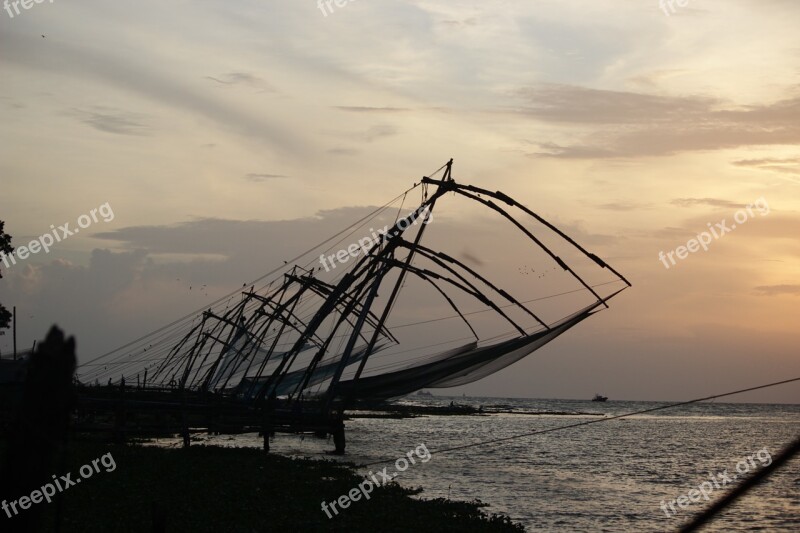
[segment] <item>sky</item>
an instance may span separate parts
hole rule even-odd
[[[49,232],[64,238],[8,267],[0,261],[0,303],[18,308],[18,343],[27,349],[54,322],[76,337],[83,362],[205,305],[269,271],[395,197],[453,157],[456,181],[505,192],[555,223],[626,276],[633,284],[605,310],[519,363],[479,382],[437,393],[545,398],[590,398],[595,392],[627,400],[686,400],[800,376],[800,240],[800,11],[793,0],[688,0],[685,6],[656,0],[438,1],[357,0],[329,6],[313,1],[151,1],[48,0],[0,10],[0,215],[17,248]],[[519,252],[479,210],[454,204],[436,222],[447,239],[514,288],[524,289],[528,280],[507,274],[524,265]],[[796,383],[730,398],[735,401],[800,403],[800,386]],[[688,241],[713,230],[705,250]],[[11,352],[11,335],[0,336],[0,353]]]

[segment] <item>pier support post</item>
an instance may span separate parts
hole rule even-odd
[[[183,448],[187,450],[190,446],[190,437],[188,423],[188,418],[186,408],[186,392],[185,388],[181,388],[181,432],[183,440]]]
[[[124,377],[120,380],[119,393],[119,397],[115,414],[114,433],[114,442],[118,444],[124,444],[125,440],[126,413],[125,396],[125,382]]]
[[[336,419],[333,424],[332,433],[334,441],[335,449],[334,453],[338,455],[344,455],[345,451],[346,444],[344,422],[340,419]]]

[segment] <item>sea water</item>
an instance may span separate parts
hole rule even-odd
[[[347,421],[347,455],[336,459],[361,464],[386,461],[358,470],[366,476],[386,468],[401,485],[425,489],[418,497],[485,502],[485,512],[506,514],[529,531],[673,531],[741,481],[742,477],[762,468],[800,433],[800,405],[700,403],[627,418],[605,421],[608,417],[663,405],[655,402],[552,400],[412,396],[399,403],[447,406],[451,401],[504,413],[460,416],[425,416],[404,419],[358,418]],[[800,531],[800,459],[795,458],[717,517],[706,531]],[[311,437],[278,434],[271,446],[275,453],[307,457],[336,457],[324,454],[333,443]],[[596,420],[602,422],[441,453],[437,450]],[[206,437],[209,443],[236,446],[261,446],[261,440],[255,435]],[[429,461],[406,465],[398,460],[423,443],[433,455]],[[585,414],[520,414],[533,412]]]

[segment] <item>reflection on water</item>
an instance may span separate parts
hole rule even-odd
[[[726,470],[734,474],[738,461],[766,447],[772,456],[800,433],[800,405],[765,405],[704,403],[440,454],[435,453],[440,449],[596,419],[589,415],[556,415],[542,416],[503,414],[476,416],[435,416],[406,419],[358,419],[347,421],[347,456],[339,459],[362,464],[386,459],[386,463],[370,469],[394,468],[393,461],[423,442],[434,455],[428,463],[414,465],[397,477],[399,484],[425,488],[420,497],[480,500],[491,505],[486,510],[505,513],[531,531],[672,531],[705,506],[702,500],[678,511],[677,516],[669,519],[659,505],[686,494],[711,476]],[[800,461],[795,459],[715,520],[707,531],[800,531]],[[655,407],[653,402],[609,402],[601,404],[586,401],[478,398],[415,397],[404,402],[422,405],[447,405],[450,401],[488,408],[502,406],[509,410],[619,414]],[[277,435],[272,450],[287,455],[322,457],[333,444],[310,437]],[[254,435],[208,437],[215,444],[238,446],[261,446],[260,439]],[[721,488],[709,496],[713,500],[723,492]]]

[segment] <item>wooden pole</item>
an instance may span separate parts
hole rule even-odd
[[[13,355],[15,361],[17,358],[17,324],[16,306],[13,307]]]

